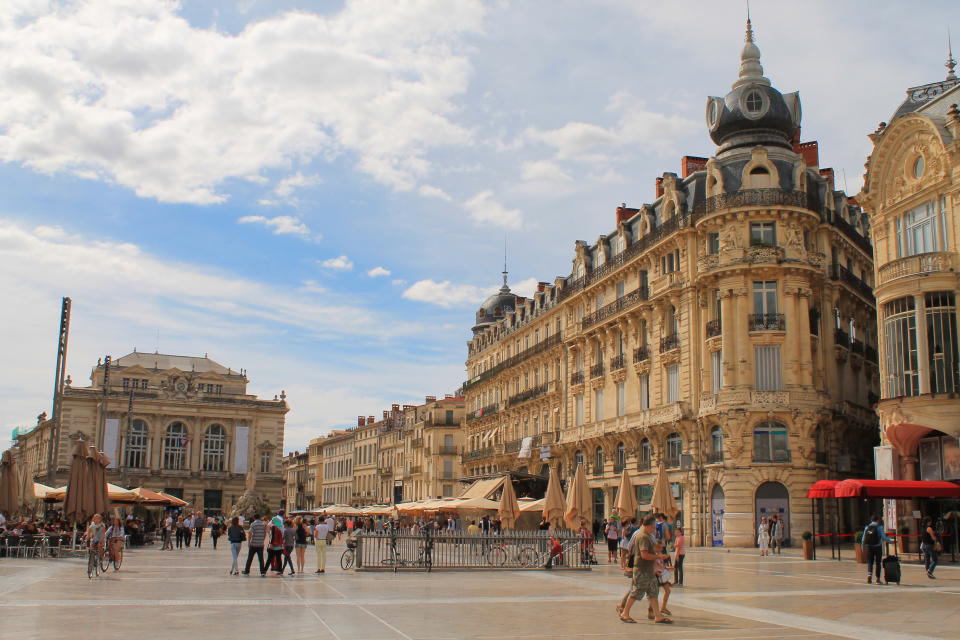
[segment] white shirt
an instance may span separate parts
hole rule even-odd
[[[314,530],[314,535],[315,541],[321,541],[325,542],[327,535],[331,532],[331,528],[328,521],[321,521],[315,525]]]

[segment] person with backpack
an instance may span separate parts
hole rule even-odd
[[[862,546],[866,555],[868,568],[867,577],[867,583],[871,585],[874,572],[876,576],[876,584],[882,584],[880,576],[883,553],[883,544],[893,540],[885,534],[881,519],[879,515],[874,514],[865,529],[862,538]]]

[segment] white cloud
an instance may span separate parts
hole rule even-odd
[[[308,226],[301,221],[297,217],[283,215],[270,218],[257,215],[240,217],[237,222],[241,224],[260,224],[272,229],[274,234],[280,235],[285,234],[291,234],[305,236],[309,236],[311,232]]]
[[[168,202],[217,203],[226,199],[222,184],[230,178],[262,182],[264,170],[286,170],[292,165],[319,157],[330,161],[347,154],[361,171],[393,189],[411,189],[433,169],[427,155],[431,148],[469,143],[471,133],[449,118],[457,109],[452,99],[465,91],[471,70],[465,36],[481,31],[485,8],[479,0],[451,3],[435,0],[384,3],[374,0],[350,0],[338,13],[320,15],[294,10],[250,24],[236,35],[216,28],[195,28],[179,15],[177,2],[144,3],[125,0],[79,1],[71,3],[13,4],[0,19],[0,78],[6,93],[0,104],[0,161],[21,163],[41,173],[63,172],[123,185],[141,196]],[[295,174],[276,188],[282,194],[307,178]]]
[[[452,197],[443,190],[437,187],[430,185],[423,185],[419,187],[418,191],[421,196],[436,198],[446,201],[452,201]]]
[[[404,286],[407,284],[407,280],[403,279],[393,279],[390,283],[396,286]]]
[[[377,266],[367,271],[367,275],[372,278],[377,277],[385,277],[391,275],[391,271],[381,266]]]
[[[495,287],[480,287],[463,284],[453,284],[448,280],[437,282],[431,279],[425,279],[414,283],[401,295],[406,299],[424,302],[446,308],[480,303],[487,297],[496,291]]]
[[[302,285],[299,289],[299,291],[307,293],[327,293],[329,290],[325,287],[321,285],[317,282],[313,280],[302,280]]]
[[[337,257],[328,259],[320,262],[321,266],[329,269],[343,271],[351,271],[354,265],[352,261],[344,254]]]
[[[507,208],[493,198],[493,191],[485,190],[478,193],[462,204],[468,212],[471,219],[477,224],[486,224],[507,229],[520,229],[522,222],[522,216],[519,210]]]
[[[292,194],[295,189],[313,186],[322,182],[322,178],[317,175],[304,175],[300,172],[298,172],[282,179],[273,190],[274,194],[281,198],[288,199]]]
[[[521,176],[523,180],[534,181],[562,182],[569,181],[573,179],[556,164],[547,160],[524,162],[521,168]]]

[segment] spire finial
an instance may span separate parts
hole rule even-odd
[[[750,14],[749,0],[747,0],[746,7],[747,5],[747,12],[746,31],[745,42],[754,43],[752,25]]]
[[[770,86],[770,81],[763,76],[763,69],[760,63],[760,51],[755,42],[755,38],[749,11],[749,2],[747,8],[746,34],[740,58],[739,78],[733,85],[733,89],[746,84],[760,84]]]
[[[948,57],[945,65],[948,71],[946,78],[948,80],[956,80],[957,78],[955,71],[955,67],[957,66],[957,61],[953,58],[951,36],[949,26],[948,29]]]
[[[503,277],[503,285],[501,291],[508,292],[509,288],[507,282],[508,273],[507,268],[507,239],[505,234],[504,241],[504,268],[502,273]]]

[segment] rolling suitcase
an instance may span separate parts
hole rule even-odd
[[[897,555],[887,554],[882,561],[882,566],[884,574],[884,579],[887,585],[894,582],[899,585],[901,580],[901,567],[899,558]],[[886,549],[889,553],[889,548]]]

